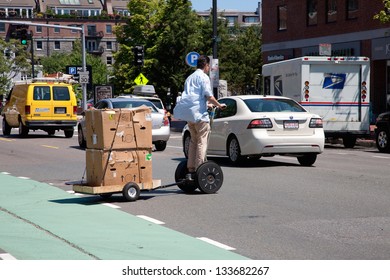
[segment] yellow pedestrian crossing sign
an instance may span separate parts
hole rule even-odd
[[[145,85],[147,84],[149,80],[141,73],[136,77],[137,78],[133,81],[138,85]]]

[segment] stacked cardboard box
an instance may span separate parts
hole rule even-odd
[[[85,115],[86,129],[86,165],[87,185],[92,186],[124,185],[129,182],[137,183],[141,189],[150,189],[153,187],[152,172],[152,125],[151,112],[148,107],[141,107],[133,109],[95,110],[87,110]]]

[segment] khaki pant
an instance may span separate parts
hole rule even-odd
[[[210,132],[210,124],[207,122],[198,122],[196,123],[188,122],[188,125],[191,136],[191,139],[189,147],[188,156],[187,167],[190,172],[195,172],[198,167],[203,163],[204,163],[206,159],[208,136]]]

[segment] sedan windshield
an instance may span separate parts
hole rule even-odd
[[[244,100],[245,103],[252,112],[307,112],[304,108],[294,101],[289,99],[248,99]]]

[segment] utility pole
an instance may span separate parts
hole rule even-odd
[[[217,23],[218,19],[217,14],[217,0],[213,0],[213,8],[212,6],[213,14],[213,55],[213,59],[217,59],[218,58],[217,47],[218,40],[217,29]],[[218,87],[215,87],[214,82],[213,85],[213,93],[215,98],[218,99]]]

